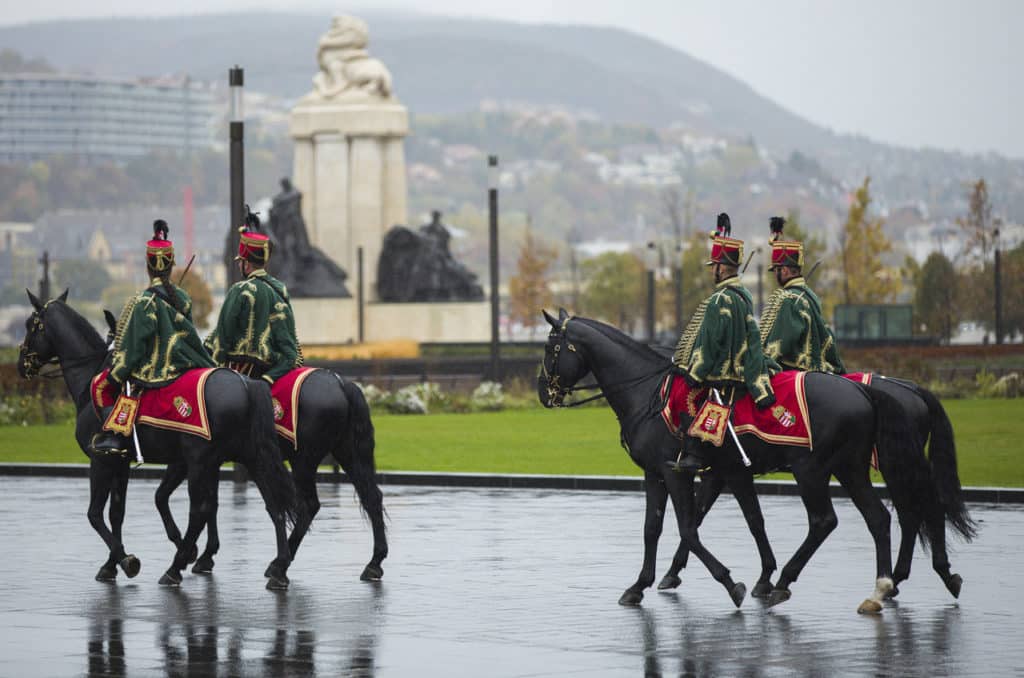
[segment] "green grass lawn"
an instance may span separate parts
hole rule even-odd
[[[619,444],[618,422],[608,408],[582,408],[573,410],[528,410],[475,414],[443,414],[424,416],[384,415],[373,417],[377,432],[377,463],[380,470],[587,475],[640,475]],[[961,482],[969,486],[1024,487],[1024,467],[1018,457],[1024,437],[1024,400],[951,400],[944,402],[956,432]],[[74,443],[71,426],[0,427],[0,462],[84,463],[86,459]]]

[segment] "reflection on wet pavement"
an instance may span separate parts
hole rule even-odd
[[[669,593],[648,592],[641,608],[622,608],[615,601],[637,575],[642,557],[643,496],[635,493],[385,487],[392,541],[383,583],[358,581],[373,541],[349,486],[320,486],[323,507],[290,572],[289,592],[265,591],[262,573],[274,550],[272,529],[255,489],[221,485],[221,548],[213,576],[187,574],[180,589],[162,589],[155,583],[174,555],[151,502],[156,483],[135,480],[130,487],[125,545],[144,561],[140,576],[103,585],[92,578],[106,551],[86,521],[87,482],[73,479],[0,478],[0,538],[8,555],[0,585],[0,676],[527,676],[714,676],[897,676],[992,675],[1024,672],[1023,624],[1017,609],[1024,600],[1024,510],[991,506],[972,507],[983,528],[976,544],[951,544],[951,561],[966,582],[959,602],[948,595],[923,552],[918,552],[912,577],[879,617],[856,615],[855,608],[873,587],[874,558],[869,534],[848,500],[836,501],[840,525],[807,567],[788,602],[771,610],[749,597],[739,611],[696,560],[683,572],[683,586]],[[701,530],[706,545],[731,568],[734,578],[751,584],[759,569],[755,548],[735,503],[723,500]],[[763,498],[769,535],[781,563],[790,557],[805,533],[804,511],[796,498]],[[676,543],[669,521],[663,538],[658,576],[666,570]],[[172,503],[178,517],[186,514],[184,491]]]

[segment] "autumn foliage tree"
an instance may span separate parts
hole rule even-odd
[[[866,177],[862,185],[856,190],[844,225],[839,238],[839,261],[842,274],[842,299],[845,304],[888,303],[899,293],[902,284],[899,272],[883,265],[882,256],[894,250],[892,244],[883,231],[883,219],[869,217],[868,209],[871,202],[869,189],[870,177]]]
[[[510,320],[531,328],[537,325],[541,310],[553,304],[553,294],[550,283],[551,268],[559,256],[556,249],[539,241],[534,237],[531,229],[527,227],[520,247],[516,273],[509,280]]]
[[[608,322],[628,332],[632,330],[634,324],[642,318],[645,306],[645,269],[639,257],[632,253],[607,252],[582,262],[581,271],[585,286],[582,294],[581,303],[585,314]]]
[[[195,326],[200,329],[210,328],[208,319],[213,305],[212,296],[209,285],[191,268],[182,280],[180,285],[190,297],[192,301],[192,315]],[[176,268],[169,279],[177,284],[180,273]]]

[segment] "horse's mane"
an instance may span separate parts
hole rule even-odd
[[[52,301],[51,307],[61,307],[65,310],[64,317],[66,317],[74,329],[88,344],[90,348],[96,350],[97,353],[106,352],[107,347],[106,343],[94,327],[88,320],[69,305],[63,302],[57,301]]]
[[[634,339],[616,327],[603,322],[574,315],[574,320],[578,320],[586,326],[598,332],[617,345],[628,349],[632,352],[639,354],[653,361],[664,362],[670,358],[672,354],[664,354],[645,344]]]

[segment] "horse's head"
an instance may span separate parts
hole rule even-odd
[[[568,328],[571,317],[564,309],[560,309],[558,319],[543,311],[543,315],[552,327],[548,337],[538,377],[538,396],[542,404],[548,408],[561,406],[565,397],[572,391],[572,387],[590,371],[583,357],[568,335]]]
[[[64,291],[57,299],[43,302],[33,295],[30,291],[26,290],[30,301],[35,310],[26,321],[26,335],[20,347],[18,365],[19,375],[23,378],[30,379],[37,375],[45,364],[57,362],[58,358],[56,346],[47,333],[46,314],[50,306],[55,303],[65,304],[68,294],[68,290]]]

